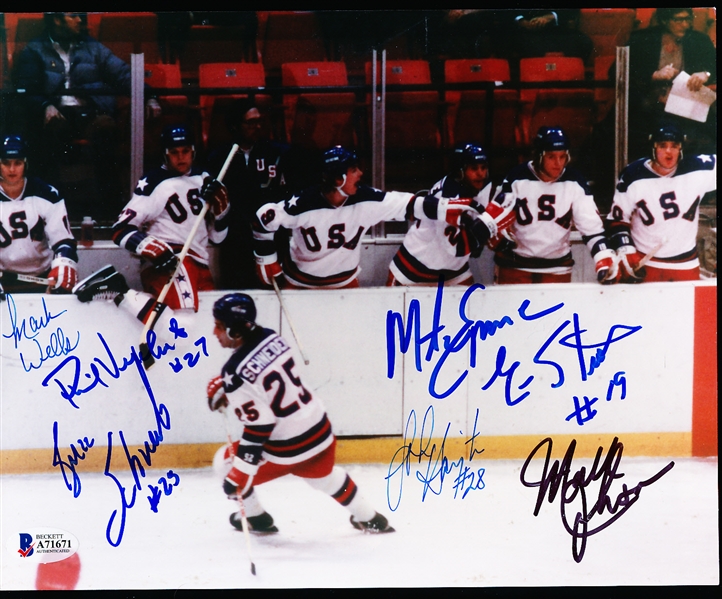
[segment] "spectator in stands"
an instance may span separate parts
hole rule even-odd
[[[630,61],[629,72],[630,83],[629,104],[629,157],[633,160],[647,155],[650,123],[654,129],[669,123],[686,130],[697,143],[693,151],[699,153],[714,152],[716,147],[716,111],[711,109],[706,124],[665,113],[666,100],[674,79],[682,70],[689,75],[688,88],[697,92],[702,86],[716,83],[716,49],[708,36],[693,29],[693,8],[659,8],[656,12],[657,25],[631,33],[629,44]]]
[[[581,58],[585,63],[590,60],[593,50],[593,41],[578,29],[580,9],[532,9],[528,10],[500,10],[500,22],[494,42],[500,56],[510,59],[513,75],[517,77],[516,69],[519,58],[540,57],[550,54],[561,54],[565,56]]]
[[[100,217],[116,215],[122,195],[116,156],[118,139],[116,94],[129,95],[131,90],[131,73],[129,65],[117,57],[106,47],[86,34],[82,13],[54,13],[45,13],[45,32],[39,37],[30,41],[20,54],[15,64],[13,76],[16,89],[25,93],[29,133],[34,139],[39,168],[46,172],[51,167],[75,162],[76,145],[72,141],[79,139],[89,140],[100,203],[95,197],[88,208],[95,211],[85,213]],[[159,115],[160,107],[155,99],[149,98],[147,102],[148,115]],[[71,217],[81,216],[71,201],[68,207]],[[68,95],[64,90],[79,90],[79,95]],[[104,206],[108,212],[101,211]]]
[[[241,148],[230,166],[224,179],[232,209],[229,216],[229,233],[219,248],[219,266],[220,276],[219,287],[223,289],[250,289],[259,287],[253,256],[253,234],[251,226],[257,210],[266,203],[279,201],[289,184],[289,148],[285,145],[270,140],[263,135],[262,124],[263,116],[254,101],[248,98],[240,98],[232,104],[226,118],[226,123],[234,142]],[[232,144],[226,146],[212,149],[208,158],[210,172],[218,175]]]

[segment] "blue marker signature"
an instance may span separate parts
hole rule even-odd
[[[61,397],[65,399],[75,408],[79,408],[73,398],[89,392],[99,385],[106,388],[109,386],[103,377],[117,379],[131,366],[135,366],[143,382],[147,385],[147,378],[141,355],[135,347],[131,347],[129,356],[124,356],[120,365],[101,333],[97,333],[106,355],[104,360],[99,357],[95,357],[89,367],[90,372],[84,372],[83,376],[91,382],[85,386],[80,388],[81,372],[84,368],[80,359],[76,356],[69,356],[59,364],[43,379],[42,384],[46,388],[52,380],[58,385]],[[156,334],[151,329],[148,333],[148,351],[157,359],[174,349],[174,345],[166,343],[162,346],[156,347]],[[68,376],[68,379],[60,379],[61,373]]]
[[[448,388],[441,391],[437,389],[437,381],[447,359],[451,355],[469,347],[469,368],[476,368],[478,354],[477,341],[484,341],[492,336],[501,335],[505,329],[526,322],[539,320],[557,312],[565,306],[563,302],[535,311],[530,311],[531,301],[527,299],[523,300],[517,310],[518,319],[507,314],[492,320],[473,320],[466,315],[466,307],[473,293],[485,289],[483,285],[476,284],[469,287],[460,300],[458,313],[462,323],[458,331],[452,335],[444,335],[442,343],[439,337],[446,327],[440,323],[444,289],[442,279],[437,288],[432,324],[428,333],[422,334],[419,301],[414,298],[410,303],[405,325],[402,315],[391,310],[387,311],[386,324],[387,358],[387,378],[393,378],[395,373],[397,347],[402,354],[409,352],[413,344],[416,370],[422,373],[422,347],[427,345],[424,360],[429,363],[439,353],[430,375],[428,389],[430,396],[441,400],[452,394],[467,377],[468,369],[464,370]],[[571,319],[565,320],[541,345],[532,359],[533,364],[553,368],[556,374],[556,381],[551,384],[551,388],[561,387],[565,381],[565,371],[561,364],[545,357],[545,353],[553,344],[574,350],[582,382],[587,381],[603,364],[612,345],[639,331],[642,326],[613,325],[602,342],[590,342],[585,338],[589,332],[581,326],[579,315],[575,312]],[[506,346],[502,345],[497,350],[492,373],[481,389],[485,391],[491,388],[497,380],[504,380],[505,403],[510,406],[516,405],[528,397],[531,392],[529,388],[535,377],[525,372],[523,363],[510,356]],[[571,324],[572,332],[566,332]]]
[[[73,491],[73,495],[76,499],[81,493],[81,481],[76,469],[79,461],[84,460],[88,451],[94,444],[94,439],[88,440],[87,436],[77,440],[77,442],[80,447],[80,452],[71,442],[70,447],[71,453],[67,455],[68,461],[64,461],[61,457],[58,445],[58,424],[56,420],[53,426],[53,434],[54,446],[53,461],[52,465],[60,468],[65,484],[68,489]],[[68,472],[72,477],[72,485],[68,478]]]
[[[51,321],[60,317],[68,311],[64,310],[56,314],[52,314],[46,305],[45,298],[42,298],[42,313],[39,317],[32,316],[25,318],[19,319],[16,303],[11,295],[7,295],[7,306],[12,330],[11,334],[2,334],[5,338],[12,339],[16,350],[23,341],[28,341],[32,343],[34,349],[37,353],[37,359],[32,358],[26,359],[26,355],[21,352],[19,354],[25,372],[40,368],[44,362],[50,359],[71,353],[78,346],[81,333],[77,332],[75,342],[66,336],[62,328],[58,327],[50,334],[47,341],[42,341],[38,338],[41,332],[50,326]]]
[[[445,455],[445,445],[451,424],[447,424],[440,447],[432,442],[434,426],[434,406],[429,406],[424,415],[417,449],[415,449],[417,426],[417,418],[415,410],[411,410],[406,424],[403,445],[394,453],[387,472],[387,500],[390,510],[395,511],[400,505],[405,478],[411,475],[411,462],[416,461],[420,466],[426,458],[426,469],[421,468],[415,473],[417,480],[422,483],[422,503],[429,491],[436,495],[440,495],[446,478],[456,470],[456,474],[453,480],[454,499],[461,490],[463,500],[471,490],[482,490],[486,486],[483,479],[485,468],[477,468],[475,472],[462,457],[455,461],[449,460]],[[472,434],[464,443],[469,446],[468,463],[485,450],[475,448],[474,443],[479,434],[476,429],[479,412],[477,408]]]
[[[117,547],[122,542],[126,521],[126,512],[135,505],[136,495],[143,487],[140,479],[146,476],[145,467],[152,466],[152,456],[164,439],[163,431],[171,430],[170,414],[166,406],[162,403],[157,402],[150,384],[144,375],[143,381],[150,401],[153,407],[155,417],[156,429],[148,431],[148,440],[144,442],[144,447],[137,450],[137,454],[129,451],[122,431],[117,432],[125,457],[133,477],[133,484],[130,490],[130,497],[126,493],[126,488],[121,482],[111,471],[111,460],[113,452],[113,432],[109,431],[107,436],[108,440],[106,463],[104,471],[104,475],[110,478],[117,486],[120,496],[120,510],[116,509],[111,513],[106,530],[106,538],[111,546]]]

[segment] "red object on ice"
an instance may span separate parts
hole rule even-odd
[[[36,580],[36,590],[74,590],[78,582],[81,568],[80,561],[77,553],[66,559],[60,561],[38,565]]]

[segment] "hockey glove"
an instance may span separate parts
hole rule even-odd
[[[619,269],[619,260],[615,251],[611,249],[600,250],[594,257],[596,276],[599,283],[604,284],[611,284],[616,283]]]
[[[460,219],[463,214],[467,213],[476,214],[476,210],[471,205],[472,200],[469,198],[439,198],[437,206],[437,219],[440,221],[444,220],[449,224],[456,226],[460,226]]]
[[[78,280],[77,271],[77,263],[73,260],[63,257],[56,257],[51,264],[51,269],[48,277],[50,281],[50,289],[52,293],[71,293]]]
[[[283,287],[282,270],[277,258],[277,253],[266,256],[262,256],[255,254],[257,276],[261,282],[269,288],[273,288],[273,279],[277,280],[279,288]]]
[[[136,253],[150,262],[157,269],[161,272],[173,272],[178,264],[178,259],[173,250],[168,244],[151,236],[146,236],[138,245],[136,249]]]
[[[622,283],[634,284],[643,282],[646,275],[646,271],[644,266],[639,266],[643,256],[638,252],[634,246],[630,245],[622,245],[617,251],[619,266],[619,276]]]
[[[233,461],[233,467],[226,476],[223,486],[223,489],[227,496],[234,497],[239,494],[243,495],[249,491],[252,485],[253,477],[258,469],[258,465],[247,462],[235,455]],[[249,458],[253,459],[252,454],[246,454]]]
[[[220,411],[222,414],[228,405],[228,399],[225,393],[222,377],[219,376],[214,378],[208,383],[207,390],[208,404],[211,411]]]
[[[215,218],[219,219],[226,215],[230,207],[228,192],[226,186],[221,182],[210,177],[205,177],[201,192],[201,196],[205,202],[209,204],[211,211]]]

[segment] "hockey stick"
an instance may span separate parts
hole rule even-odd
[[[41,285],[50,285],[50,279],[35,276],[17,273],[6,271],[0,271],[0,281],[4,278],[9,282],[19,281],[26,282],[35,283]]]
[[[208,202],[204,202],[201,212],[198,215],[178,257],[176,266],[162,290],[157,298],[153,309],[149,315],[142,332],[139,349],[141,358],[145,368],[147,370],[155,363],[155,359],[149,349],[147,341],[147,335],[154,325],[163,303],[173,283],[175,277],[189,251],[191,245],[201,224],[204,220],[209,207]],[[238,144],[234,144],[231,149],[221,170],[217,178],[218,181],[222,181],[235,155],[239,148]]]
[[[638,265],[634,269],[636,273],[638,271],[642,268],[651,260],[654,258],[663,245],[667,243],[667,239],[664,238],[648,253],[639,261]]]
[[[277,282],[274,277],[271,277],[274,289],[276,293],[282,309],[285,315],[297,344],[303,360],[306,366],[310,363],[304,351],[299,339],[292,321],[289,314],[287,310],[279,287]]]
[[[239,490],[236,496],[239,506],[243,531],[246,543],[248,556],[250,561],[251,568],[251,572],[255,577],[256,573],[256,568],[253,560],[251,551],[250,534],[244,503],[240,490]],[[230,429],[230,425],[227,411],[225,409],[224,412],[226,427],[227,440],[230,447],[232,447],[232,439]]]

